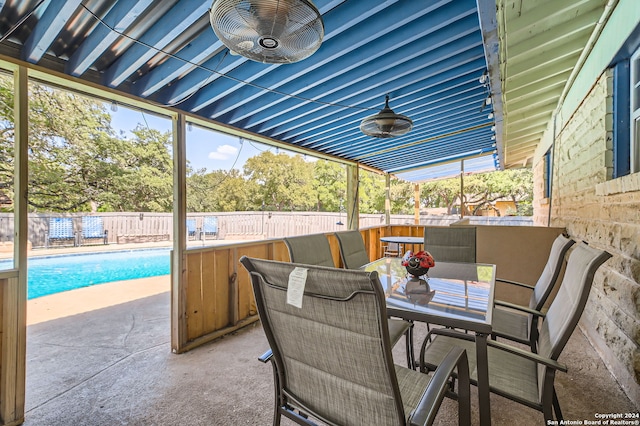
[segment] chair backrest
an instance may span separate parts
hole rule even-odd
[[[553,242],[548,259],[544,269],[537,282],[530,298],[529,307],[536,310],[540,311],[543,307],[551,292],[557,280],[563,265],[563,261],[566,254],[569,249],[575,242],[575,241],[560,234]]]
[[[202,231],[206,234],[217,234],[218,230],[218,218],[214,216],[207,216],[203,218],[203,227]]]
[[[425,227],[424,234],[424,246],[427,251],[431,253],[437,263],[439,261],[450,262],[461,262],[476,263],[476,227],[469,227],[457,226],[455,227]]]
[[[58,218],[49,218],[49,230],[48,235],[50,239],[61,239],[72,238],[74,237],[73,224],[72,218],[56,217]]]
[[[103,218],[99,216],[82,216],[82,234],[83,238],[103,238],[105,233],[104,234]]]
[[[569,256],[565,273],[557,294],[550,307],[541,325],[538,343],[538,352],[541,356],[557,360],[574,330],[581,316],[587,301],[596,270],[611,256],[608,252],[592,248],[583,243],[576,245]],[[545,389],[546,367],[539,363],[538,372],[538,380],[541,399]]]
[[[400,253],[400,244],[395,242],[388,242],[384,247],[384,255],[387,256],[387,255],[392,256],[398,256]]]
[[[346,269],[357,269],[370,262],[369,256],[368,256],[361,233],[358,230],[339,232],[335,234],[339,243],[341,258]]]
[[[196,219],[186,219],[187,234],[191,235],[195,234],[196,230]]]
[[[240,261],[250,273],[258,312],[275,360],[281,393],[288,403],[311,415],[331,424],[373,424],[396,425],[404,424],[404,412],[390,347],[384,294],[376,272],[370,272],[287,263],[242,257]],[[308,269],[301,308],[286,303],[289,277],[296,267]]]
[[[335,267],[335,265],[328,240],[324,234],[315,234],[311,235],[307,235],[283,238],[289,252],[291,262],[312,265]]]

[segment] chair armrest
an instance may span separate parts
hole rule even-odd
[[[496,278],[495,281],[517,286],[529,289],[529,290],[533,290],[535,287],[531,285],[514,281],[498,278]]]
[[[269,349],[262,355],[258,358],[258,360],[264,363],[265,363],[271,360],[273,356],[273,353],[271,349]]]
[[[563,372],[568,372],[567,367],[563,364],[561,364],[554,360],[549,358],[543,357],[537,354],[530,352],[499,342],[491,340],[487,340],[487,345],[495,348],[501,350],[512,353],[521,357],[529,359],[535,362]]]
[[[458,388],[459,414],[459,424],[469,424],[470,420],[470,400],[469,369],[467,355],[464,349],[457,347],[453,347],[446,356],[442,363],[437,368],[432,379],[429,383],[427,388],[416,408],[410,416],[408,420],[410,425],[431,425],[433,422],[448,388],[448,381],[453,372],[457,367],[457,375],[459,382]]]
[[[421,346],[419,358],[419,371],[426,372],[424,358],[427,344],[431,341],[431,335],[441,335],[471,341],[475,341],[475,336],[461,332],[452,329],[440,328],[432,328],[425,337]]]
[[[523,306],[500,300],[495,300],[494,305],[507,307],[508,308],[521,311],[527,313],[534,315],[534,316],[544,318],[545,314],[539,311]]]
[[[429,337],[436,334],[439,335],[450,336],[448,337],[458,338],[470,341],[475,341],[475,336],[452,329],[446,328],[432,328],[427,334],[424,340],[424,342],[427,342]],[[423,342],[423,347],[425,345]]]

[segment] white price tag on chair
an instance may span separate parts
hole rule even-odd
[[[287,303],[294,306],[298,308],[302,308],[302,303],[307,276],[308,269],[304,268],[297,267],[290,273],[289,277],[287,293]]]

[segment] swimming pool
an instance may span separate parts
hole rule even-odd
[[[147,249],[145,250],[131,250],[61,255],[41,257],[31,257],[28,261],[28,300],[65,291],[103,283],[170,274],[170,249]],[[0,269],[6,269],[11,268],[12,261],[3,259],[0,263]]]

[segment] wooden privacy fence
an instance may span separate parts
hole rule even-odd
[[[170,241],[172,237],[172,213],[98,213],[94,214],[78,213],[69,214],[31,213],[28,217],[28,234],[27,239],[32,247],[47,247],[49,243],[58,244],[50,239],[51,218],[67,218],[71,220],[74,238],[61,241],[60,244],[73,245],[78,245],[81,241],[83,217],[94,216],[102,218],[104,230],[107,231],[107,243],[112,244],[130,242],[161,241]],[[13,242],[13,214],[0,214],[0,242]],[[102,243],[102,241],[93,241],[92,243]]]
[[[261,240],[288,236],[340,231],[346,229],[346,215],[342,213],[310,212],[266,212],[188,213],[188,220],[195,220],[195,230],[203,230],[206,217],[216,217],[218,221],[218,239],[237,240]],[[76,239],[69,239],[61,242],[70,245],[83,243],[79,238],[82,233],[82,216],[97,216],[102,218],[104,229],[107,233],[107,243],[114,244],[173,240],[173,213],[127,212],[129,213],[79,213],[67,214],[35,213],[29,214],[27,238],[32,247],[44,247],[49,244],[50,218],[71,218]],[[494,217],[470,216],[465,218],[471,224],[532,226],[532,219],[520,217]],[[0,243],[11,243],[13,239],[13,213],[0,213]],[[455,215],[434,215],[420,217],[420,225],[445,226],[461,219]],[[384,215],[376,214],[360,214],[360,229],[384,226]],[[412,225],[415,219],[412,215],[391,215],[391,225]],[[194,235],[203,235],[199,231]]]
[[[289,261],[288,252],[282,238],[191,249],[185,251],[185,268],[183,279],[184,311],[178,314],[184,319],[182,341],[173,343],[175,352],[183,352],[235,330],[258,319],[248,273],[239,265],[239,260],[243,255],[272,260]],[[496,264],[498,275],[502,278],[524,282],[535,283],[545,265],[552,242],[565,229],[559,228],[520,226],[477,226],[476,252],[478,262]],[[374,227],[361,230],[370,261],[383,256],[380,236],[423,236],[425,227],[421,225],[394,225],[387,227]],[[514,294],[497,286],[496,298],[526,304],[530,294]],[[341,267],[338,241],[333,233],[327,233],[335,265]]]

